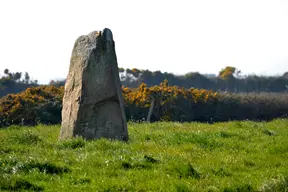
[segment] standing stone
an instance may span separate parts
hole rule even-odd
[[[81,136],[87,139],[105,138],[123,140],[128,140],[128,134],[121,86],[119,77],[117,60],[115,51],[115,47],[112,33],[110,29],[105,29],[102,31],[96,31],[84,36],[80,36],[76,41],[73,50],[70,63],[69,73],[66,80],[65,89],[63,100],[62,117],[62,122],[60,134],[60,139],[73,138],[71,137]]]

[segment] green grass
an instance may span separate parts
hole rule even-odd
[[[19,127],[15,126],[0,130],[0,191],[20,190],[35,191],[150,191],[249,191],[288,191],[288,119],[278,119],[267,123],[263,122],[239,121],[223,123],[217,123],[212,125],[197,123],[172,123],[161,122],[149,124],[129,123],[129,142],[112,141],[104,139],[89,141],[78,138],[65,141],[58,141],[60,125],[54,126]]]

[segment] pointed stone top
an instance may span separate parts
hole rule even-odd
[[[113,35],[111,30],[107,28],[106,27],[103,31],[103,34],[104,40],[109,41],[113,41]]]
[[[101,30],[93,31],[87,35],[91,38],[89,39],[96,39],[98,37],[102,37],[103,40],[108,41],[113,41],[113,35],[111,30],[107,28],[103,29],[105,30],[99,31]]]

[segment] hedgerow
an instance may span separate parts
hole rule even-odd
[[[191,88],[187,89],[175,86],[169,86],[167,79],[158,86],[148,87],[143,83],[137,88],[122,87],[126,114],[127,119],[131,121],[140,121],[147,120],[150,109],[150,115],[149,119],[152,121],[178,121],[182,122],[191,121],[207,122],[212,123],[217,121],[240,120],[270,120],[274,118],[287,117],[288,113],[288,94],[282,93],[248,93],[242,94],[220,93],[209,90]],[[12,124],[33,125],[38,123],[51,124],[61,123],[62,100],[64,92],[64,87],[46,86],[38,86],[40,87],[29,88],[25,91],[18,94],[10,94],[0,99],[0,126],[8,126]]]
[[[0,126],[8,126],[12,124],[33,125],[37,124],[39,122],[47,124],[53,124],[61,122],[61,117],[62,101],[64,89],[63,87],[58,88],[54,86],[41,86],[37,87],[29,88],[22,92],[17,94],[9,94],[5,96],[0,99]]]

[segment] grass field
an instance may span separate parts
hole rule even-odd
[[[170,123],[162,122],[149,124],[145,123],[128,123],[130,141],[127,143],[103,139],[94,141],[85,141],[81,138],[65,141],[58,141],[60,125],[55,126],[19,127],[15,126],[0,130],[0,191],[20,190],[52,191],[184,191],[288,191],[288,119],[278,119],[267,123],[246,121],[238,122],[217,123],[212,125],[197,123]]]

